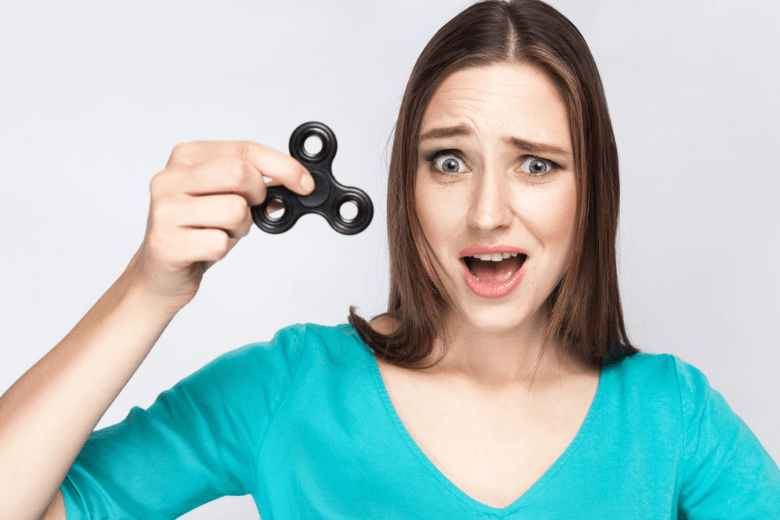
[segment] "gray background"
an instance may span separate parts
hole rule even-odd
[[[0,238],[0,392],[4,391],[73,327],[122,271],[142,240],[147,215],[149,179],[164,167],[174,145],[183,141],[251,139],[286,152],[290,132],[303,121],[320,120],[336,131],[339,148],[333,168],[340,182],[366,189],[376,205],[375,221],[365,233],[352,237],[337,235],[319,216],[304,217],[290,233],[274,237],[255,230],[206,275],[198,297],[177,316],[144,363],[101,421],[100,428],[123,419],[133,405],[149,406],[158,394],[222,353],[251,342],[269,339],[277,329],[296,322],[344,323],[351,303],[367,317],[383,311],[388,287],[385,221],[386,148],[405,84],[418,53],[441,25],[470,3],[461,1],[191,2],[149,0],[129,2],[3,2],[0,12]],[[777,326],[780,242],[777,122],[780,118],[780,10],[774,1],[556,1],[551,2],[575,23],[589,42],[603,77],[618,142],[622,168],[622,205],[619,238],[620,283],[630,339],[646,352],[673,353],[702,370],[775,459],[780,462],[780,388]],[[259,517],[250,497],[220,499],[185,515],[186,519]]]

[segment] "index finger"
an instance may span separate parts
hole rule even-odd
[[[207,161],[221,156],[233,156],[247,161],[260,171],[263,176],[273,179],[278,184],[282,184],[292,191],[304,195],[308,194],[314,189],[314,181],[310,173],[301,163],[291,156],[264,145],[251,141],[196,141],[177,144],[174,148],[167,166],[176,165],[191,165]]]

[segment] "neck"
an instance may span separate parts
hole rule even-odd
[[[454,316],[447,318],[449,337],[436,339],[431,360],[438,359],[443,351],[447,354],[434,369],[438,373],[462,378],[477,386],[486,388],[529,387],[535,382],[544,384],[568,374],[584,372],[586,368],[565,357],[559,344],[554,341],[543,347],[544,321],[545,312],[541,309],[518,328],[493,331],[481,330],[460,317]]]

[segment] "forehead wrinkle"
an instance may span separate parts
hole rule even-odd
[[[493,117],[496,110],[501,108],[501,103],[496,103],[496,99],[510,99],[515,100],[528,98],[521,93],[501,93],[480,91],[476,92],[471,88],[458,88],[459,91],[470,91],[475,93],[469,95],[464,95],[444,96],[435,103],[439,111],[447,113],[455,113],[459,114],[462,111],[469,112],[473,114],[479,113],[480,117],[474,119],[481,119],[488,127],[493,120],[497,121],[501,119],[500,115]],[[533,102],[529,98],[528,102]]]
[[[461,107],[455,111],[449,111],[446,118],[442,117],[438,118],[429,126],[434,127],[455,127],[462,126],[469,129],[471,133],[454,137],[456,139],[476,140],[479,144],[480,148],[484,148],[483,141],[492,135],[491,119],[480,111],[469,107]],[[442,122],[446,119],[447,123],[443,124],[436,124]]]
[[[491,118],[487,114],[492,111],[490,110],[493,103],[482,96],[458,96],[439,101],[438,112],[442,112],[457,117],[465,117],[474,121],[481,120],[482,123],[489,123]]]
[[[442,94],[450,92],[463,91],[474,91],[489,95],[493,95],[505,97],[519,97],[519,94],[512,94],[515,92],[534,88],[533,86],[525,83],[501,82],[502,83],[492,81],[488,83],[478,83],[465,85],[459,84],[449,84],[445,83],[439,88]],[[480,88],[486,85],[493,88],[486,89]],[[501,93],[496,91],[504,91],[508,93]]]
[[[446,101],[451,102],[466,101],[484,104],[490,104],[491,102],[488,98],[492,97],[497,98],[502,98],[519,99],[523,97],[521,94],[490,92],[480,91],[470,96],[468,95],[455,96],[447,97]],[[464,90],[474,90],[472,89],[461,89]]]
[[[484,82],[470,81],[465,84],[457,82],[442,84],[442,89],[434,95],[435,99],[424,119],[424,125],[421,129],[421,135],[433,128],[464,126],[470,129],[473,138],[479,141],[480,148],[484,148],[487,140],[497,137],[505,137],[504,142],[516,136],[518,129],[511,118],[507,119],[506,109],[516,111],[514,103],[507,105],[505,100],[517,100],[521,103],[517,107],[521,113],[530,110],[529,115],[534,113],[533,107],[545,106],[546,97],[551,93],[544,90],[539,92],[538,86],[531,82],[516,83],[512,81]],[[545,142],[548,136],[526,135],[520,134],[519,139]],[[541,74],[537,70],[535,76]]]

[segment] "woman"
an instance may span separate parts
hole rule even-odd
[[[618,209],[618,175],[615,145],[598,74],[583,38],[564,17],[540,1],[476,3],[444,26],[423,51],[409,81],[399,116],[389,177],[388,226],[391,261],[391,291],[388,312],[367,323],[352,312],[349,326],[298,325],[281,330],[271,342],[246,346],[219,358],[163,394],[149,410],[133,409],[124,422],[90,435],[98,420],[143,360],[173,316],[195,296],[205,270],[225,255],[250,228],[249,207],[265,199],[263,174],[301,194],[312,191],[310,174],[291,158],[256,143],[187,143],[176,147],[165,170],[154,177],[146,238],[124,273],[72,332],[2,397],[4,473],[18,475],[13,497],[3,495],[2,509],[11,518],[73,518],[173,518],[218,496],[252,494],[264,518],[469,517],[545,518],[770,517],[780,511],[780,472],[758,442],[698,370],[673,356],[640,354],[627,340],[621,313],[614,252]],[[58,435],[41,443],[38,438],[54,428]]]

